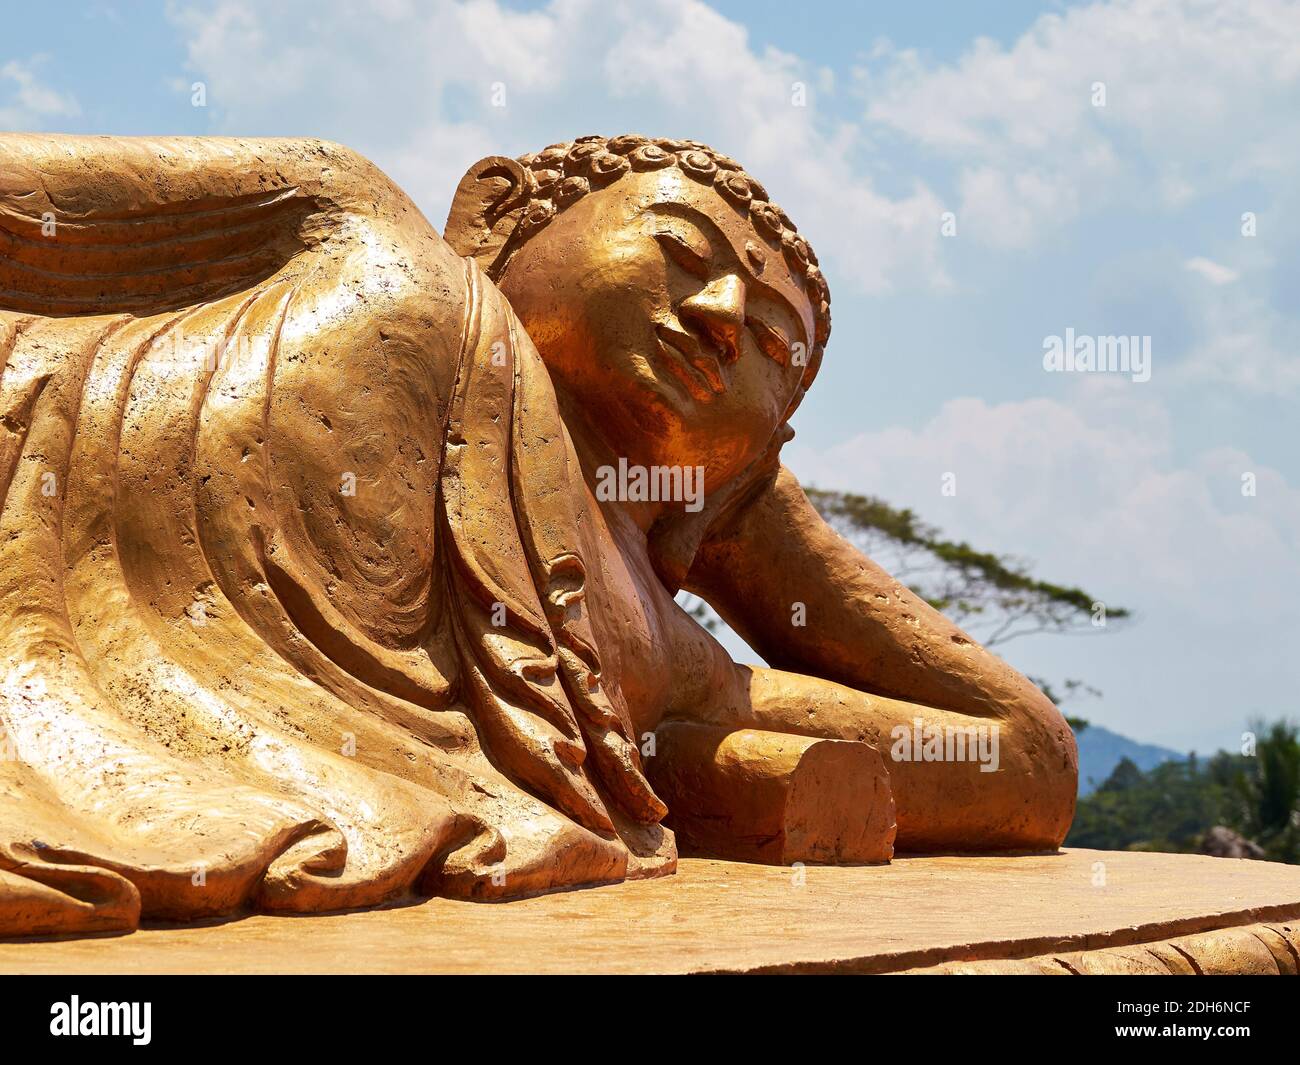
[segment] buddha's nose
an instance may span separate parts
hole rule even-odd
[[[745,289],[742,280],[736,274],[726,274],[713,280],[698,293],[682,301],[678,308],[678,316],[684,322],[704,331],[721,350],[723,363],[733,363],[739,358],[745,318]]]

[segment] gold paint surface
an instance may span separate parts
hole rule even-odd
[[[0,973],[658,973],[737,972],[849,973],[944,972],[1088,973],[1127,963],[1130,971],[1173,970],[1190,955],[1204,972],[1294,972],[1287,942],[1300,948],[1300,870],[1279,864],[1198,856],[1068,849],[1055,855],[899,858],[889,865],[785,867],[686,858],[675,875],[482,906],[439,897],[411,905],[305,918],[260,915],[198,926],[148,927],[130,935],[0,942]],[[1093,870],[1104,861],[1108,883],[1098,887]]]
[[[1038,690],[846,543],[818,517],[778,455],[830,335],[829,291],[806,239],[739,165],[696,141],[584,138],[525,157],[482,159],[461,180],[442,236],[376,167],[347,149],[323,141],[2,135],[0,139],[0,935],[84,933],[242,913],[320,913],[434,895],[486,901],[672,873],[675,817],[721,854],[756,853],[766,861],[888,859],[894,849],[975,852],[1054,850],[1072,818],[1078,764],[1070,728]],[[996,731],[999,764],[890,757],[892,734],[912,728]],[[673,600],[680,587],[700,593],[775,669],[740,665]],[[675,744],[671,772],[646,772],[663,724],[718,739]]]

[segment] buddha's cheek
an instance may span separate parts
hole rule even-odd
[[[635,242],[604,234],[593,235],[562,220],[549,229],[541,248],[525,247],[501,283],[501,288],[553,373],[575,389],[590,387],[594,380],[603,391],[609,389],[611,375],[622,376],[629,352],[642,352],[654,338],[652,318],[655,309],[664,298],[663,266],[648,255],[640,234]]]
[[[645,464],[686,464],[699,451],[693,426],[698,423],[698,406],[666,364],[655,326],[673,316],[662,257],[646,254],[646,248],[612,244],[599,257],[585,260],[585,268],[570,293],[571,319],[561,371],[565,388],[571,396],[602,412],[602,431],[632,461]]]
[[[575,294],[576,310],[582,321],[574,323],[589,338],[598,362],[603,367],[622,373],[631,364],[654,357],[658,347],[655,331],[655,323],[671,311],[664,268],[660,256],[648,256],[644,248],[625,242],[615,242],[601,250],[601,254],[588,257]]]
[[[712,486],[738,474],[763,453],[780,423],[788,401],[764,382],[762,389],[741,387],[741,382],[733,382],[733,388],[713,403],[700,406],[691,428],[691,435],[698,458],[694,462],[706,465],[706,482]]]

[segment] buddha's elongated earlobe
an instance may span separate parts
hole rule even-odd
[[[490,155],[471,166],[457,187],[443,235],[448,244],[460,255],[474,257],[484,271],[495,278],[501,260],[514,245],[511,240],[524,216],[535,190],[532,173],[513,158]]]

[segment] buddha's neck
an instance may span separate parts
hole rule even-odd
[[[568,402],[564,396],[558,396],[559,404],[565,425],[569,432],[587,484],[593,486],[597,483],[602,466],[617,470],[620,457],[608,443],[602,433],[590,422],[580,404]],[[618,511],[645,535],[670,504],[658,501],[636,501],[616,499],[599,501],[602,507]]]

